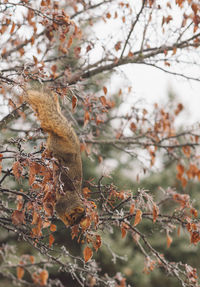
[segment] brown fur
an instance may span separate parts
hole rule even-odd
[[[55,177],[56,180],[60,179],[63,185],[63,190],[64,194],[57,190],[56,193],[56,198],[57,202],[55,207],[58,217],[64,222],[66,226],[78,223],[84,215],[85,209],[82,201],[80,197],[82,182],[82,165],[79,140],[74,130],[71,126],[66,118],[62,115],[57,95],[48,91],[43,92],[32,90],[28,90],[25,99],[31,107],[32,107],[41,123],[41,126],[44,131],[48,133],[47,146],[47,150],[51,152],[58,161],[57,171]]]

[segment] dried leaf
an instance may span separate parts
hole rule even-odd
[[[132,122],[130,125],[130,127],[131,131],[135,132],[137,128],[135,123]]]
[[[35,261],[35,260],[34,256],[30,255],[29,258],[30,261],[33,265]]]
[[[105,95],[107,94],[107,87],[103,86],[103,90]]]
[[[24,213],[25,215],[24,211],[15,210],[12,215],[12,223],[15,225],[19,225],[25,223],[24,218]]]
[[[92,249],[90,247],[86,246],[83,252],[84,256],[85,263],[86,262],[88,262],[91,257],[92,257],[93,253]]]
[[[100,249],[101,243],[101,236],[100,235],[96,235],[96,237],[94,241],[93,242],[93,246],[96,251],[98,251],[99,247]]]
[[[72,98],[72,111],[74,112],[77,106],[77,101],[78,103],[77,99],[76,95],[75,97],[74,95]]]
[[[88,123],[90,119],[90,115],[88,111],[85,111],[84,120],[84,125],[85,127]]]
[[[82,219],[80,223],[81,228],[84,230],[88,229],[90,227],[91,223],[91,221],[89,217],[85,217],[87,218]]]
[[[40,282],[40,286],[44,286],[48,283],[47,282],[49,275],[47,270],[42,270],[39,274]]]
[[[50,249],[55,240],[54,236],[51,234],[49,236],[49,245]]]
[[[51,224],[50,229],[50,231],[55,232],[57,230],[57,226],[55,224]]]
[[[17,266],[17,276],[18,280],[21,280],[23,278],[24,274],[25,273],[24,268],[19,266],[18,268]]]
[[[125,237],[127,233],[125,228],[123,226],[121,229],[121,235],[123,239]]]
[[[183,152],[186,156],[187,157],[189,158],[191,154],[191,150],[189,146],[183,146],[182,148]]]
[[[130,208],[130,212],[129,212],[131,216],[134,212],[135,208],[135,204],[133,204],[135,203],[131,204]]]
[[[121,49],[121,41],[118,41],[115,45],[115,50],[118,51]]]
[[[70,37],[67,44],[67,48],[70,48],[72,44],[73,41],[73,37],[71,35]]]
[[[103,106],[107,106],[107,102],[105,96],[101,96],[100,99],[100,100]]]
[[[12,170],[14,175],[16,179],[19,179],[21,177],[23,169],[21,165],[18,161],[17,161],[13,163]]]
[[[155,223],[159,213],[159,209],[157,205],[154,204],[153,207],[153,222]]]
[[[184,166],[180,164],[179,163],[176,167],[177,170],[179,175],[180,175],[181,178],[184,172]]]
[[[15,26],[16,26],[14,22],[13,23],[10,31],[10,35],[11,34],[14,32]]]
[[[169,248],[172,242],[172,238],[167,231],[167,247]]]
[[[136,212],[135,218],[133,226],[135,226],[139,224],[142,218],[142,212],[139,208]]]
[[[109,13],[110,12],[106,13],[106,18],[110,19],[111,18],[111,14]]]

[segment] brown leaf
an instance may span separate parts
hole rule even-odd
[[[187,156],[185,157],[189,158],[191,154],[191,150],[189,146],[184,146],[182,147],[183,153]]]
[[[131,216],[134,212],[135,208],[135,204],[133,204],[135,203],[131,204],[130,208],[130,212],[129,212]]]
[[[88,123],[90,119],[90,115],[88,111],[85,111],[84,120],[84,125],[85,127]]]
[[[177,51],[177,48],[175,47],[174,46],[172,55],[175,55]]]
[[[90,247],[86,246],[83,252],[84,256],[85,263],[86,262],[88,262],[91,257],[92,257],[93,253],[92,249]]]
[[[55,224],[51,224],[50,229],[50,231],[55,232],[57,230],[57,226]]]
[[[184,166],[180,164],[179,163],[176,167],[176,168],[178,172],[179,177],[182,178],[182,176],[184,172]]]
[[[34,256],[30,255],[29,258],[30,261],[33,265],[35,261],[35,260]]]
[[[133,226],[135,226],[139,224],[142,218],[142,212],[139,208],[136,212],[135,218]]]
[[[101,244],[101,236],[100,235],[96,235],[96,237],[94,241],[93,242],[93,246],[96,251],[100,248]]]
[[[198,9],[198,5],[196,3],[192,3],[191,7],[195,15],[196,13],[197,15]]]
[[[33,54],[33,59],[36,66],[38,63],[38,61],[37,56],[36,58]]]
[[[118,51],[121,49],[121,41],[118,41],[115,45],[115,50]]]
[[[91,223],[91,221],[89,217],[85,217],[87,218],[82,219],[80,223],[81,228],[84,230],[88,229],[90,227]]]
[[[172,238],[167,231],[167,247],[169,248],[172,242]]]
[[[158,205],[157,207],[154,203],[153,208],[153,222],[155,223],[159,213],[159,210]]]
[[[130,128],[134,133],[137,128],[135,124],[135,123],[132,122],[130,125]]]
[[[29,184],[30,186],[34,183],[36,174],[35,166],[34,163],[32,164],[30,164],[29,169]]]
[[[103,90],[105,95],[107,94],[107,87],[103,86]]]
[[[14,175],[16,179],[19,179],[22,175],[23,168],[22,167],[18,161],[17,161],[13,163],[12,170]]]
[[[18,280],[21,280],[23,278],[24,274],[25,273],[24,268],[19,266],[18,268],[17,266],[17,276]]]
[[[33,225],[38,223],[39,218],[39,214],[34,210],[33,212],[33,216],[31,224]]]
[[[76,95],[75,97],[74,95],[72,98],[72,111],[74,112],[77,106],[77,101],[78,103],[77,99]]]
[[[107,106],[107,102],[105,96],[101,96],[100,99],[100,100],[103,106]]]
[[[42,231],[41,233],[42,225],[42,220],[40,216],[39,217],[36,225],[33,229],[32,227],[32,232],[34,236],[38,237],[42,236]]]
[[[107,14],[106,12],[106,16],[109,20],[111,18],[111,14],[108,12]]]
[[[24,218],[24,211],[15,210],[12,215],[12,223],[15,225],[19,225],[25,223]]]
[[[67,44],[67,48],[70,48],[72,44],[73,41],[73,37],[71,35],[70,37]]]
[[[14,31],[15,27],[15,23],[13,22],[10,32],[11,35]]]
[[[48,283],[47,282],[49,275],[47,270],[42,270],[39,274],[40,281],[40,285],[43,286],[44,286]]]
[[[54,236],[51,234],[49,236],[49,245],[50,249],[55,240]]]
[[[52,72],[55,74],[57,70],[57,65],[52,65],[51,68]]]
[[[125,228],[123,226],[121,229],[121,235],[123,239],[125,237],[127,233]]]

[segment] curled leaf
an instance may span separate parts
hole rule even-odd
[[[90,247],[86,246],[83,252],[84,256],[85,263],[86,262],[88,262],[91,257],[92,257],[93,253]]]
[[[134,223],[133,225],[134,227],[139,224],[142,218],[142,212],[139,208],[136,212]]]

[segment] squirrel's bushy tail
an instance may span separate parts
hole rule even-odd
[[[67,121],[65,117],[61,114],[60,107],[56,94],[52,94],[50,90],[49,93],[32,90],[28,90],[26,96],[25,94],[25,99],[31,107],[32,107],[41,123],[41,126],[43,130],[49,133],[54,133],[61,137],[62,137],[64,131],[62,127],[63,124],[67,125]]]

